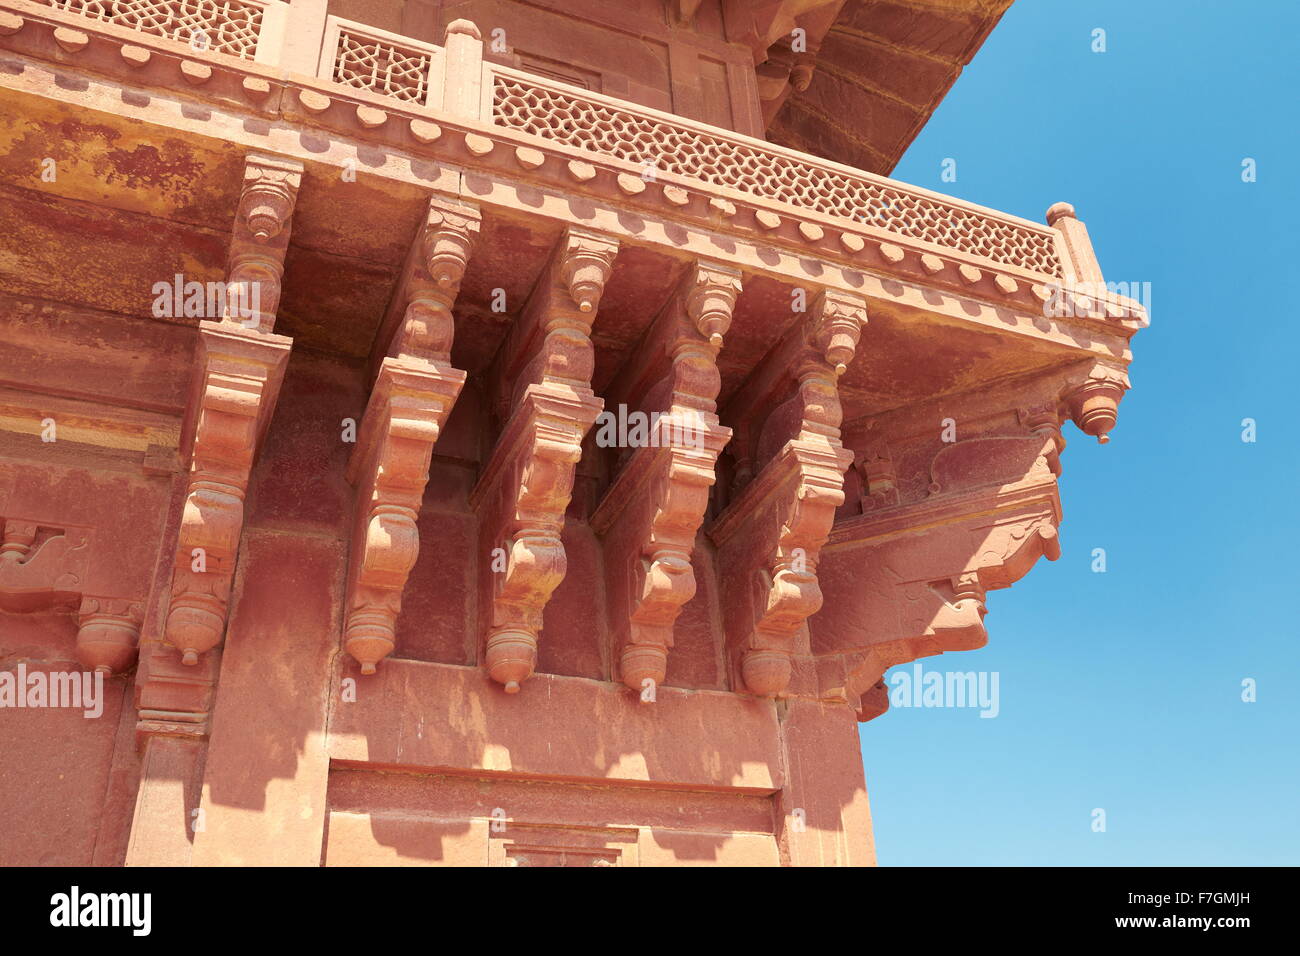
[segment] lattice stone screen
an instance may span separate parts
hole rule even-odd
[[[153,35],[189,44],[198,49],[214,51],[252,60],[255,56],[264,10],[259,6],[234,0],[44,0],[51,7]]]
[[[597,102],[494,74],[492,122],[554,141],[727,187],[935,243],[1005,264],[1053,276],[1062,275],[1051,232],[1021,226],[898,188],[804,162],[779,153],[611,107]]]
[[[428,94],[428,84],[432,59],[430,52],[340,29],[332,76],[335,82],[371,91],[403,101],[423,104]]]

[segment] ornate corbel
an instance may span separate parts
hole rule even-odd
[[[86,669],[106,674],[121,673],[134,663],[144,605],[139,601],[117,597],[85,595],[91,547],[89,529],[48,525],[42,522],[11,518],[0,522],[4,533],[0,548],[0,609],[12,612],[27,612],[43,610],[77,610],[76,657]]]
[[[1060,455],[1067,444],[1060,431],[1061,415],[1058,403],[1047,402],[1017,409],[1017,416],[1021,424],[1044,442],[1043,456],[1053,474],[1059,476],[1061,472]]]
[[[182,663],[191,666],[224,639],[229,597],[242,529],[244,497],[255,455],[271,419],[292,341],[272,333],[280,294],[283,265],[302,167],[299,162],[252,154],[248,157],[232,237],[225,312],[221,320],[200,322],[198,360],[186,421],[183,449],[188,457],[188,487],[177,541],[165,640],[182,654]]]
[[[505,345],[498,373],[503,392],[510,396],[510,416],[470,501],[480,515],[485,555],[503,549],[506,570],[491,572],[486,591],[491,609],[484,657],[491,676],[513,694],[534,671],[544,608],[567,570],[561,535],[583,439],[604,405],[589,387],[595,359],[589,332],[618,247],[616,241],[588,230],[570,226]]]
[[[0,610],[22,612],[51,608],[74,608],[86,581],[89,537],[86,529],[67,527],[50,527],[36,521],[10,517],[1,521],[4,539],[0,543]]]
[[[480,226],[478,208],[434,197],[431,201],[395,301],[397,321],[391,324],[391,341],[380,365],[348,469],[348,480],[358,488],[348,581],[345,647],[366,674],[374,674],[378,662],[394,650],[402,593],[419,551],[418,518],[434,447],[467,376],[449,364],[455,323],[451,311]]]
[[[721,382],[716,362],[741,286],[740,271],[720,264],[702,262],[691,267],[639,350],[627,364],[627,375],[641,384],[632,395],[616,389],[609,398],[647,415],[647,405],[666,391],[667,398],[646,444],[634,449],[594,515],[591,526],[606,540],[606,558],[612,574],[626,577],[611,583],[610,592],[623,598],[614,602],[613,623],[620,654],[620,677],[627,686],[637,691],[664,682],[675,620],[696,589],[692,560],[696,535],[705,515],[718,456],[732,433],[719,423],[715,405]]]
[[[747,690],[763,697],[782,694],[789,684],[796,639],[808,617],[821,607],[822,597],[817,574],[819,555],[844,497],[843,478],[854,457],[840,442],[841,409],[836,382],[852,358],[867,314],[864,299],[829,289],[818,296],[808,316],[769,367],[792,370],[795,394],[767,415],[767,429],[779,428],[775,440],[793,432],[716,524],[712,535],[722,549],[721,564],[738,569],[738,583],[724,589],[728,620],[728,642],[739,659],[740,676]]]
[[[292,214],[304,167],[296,161],[261,155],[250,155],[246,162],[242,191],[235,219],[227,273],[226,306],[222,321],[265,332],[272,332],[282,287],[283,265],[290,238]]]
[[[1075,425],[1086,434],[1096,437],[1100,444],[1109,443],[1109,432],[1116,426],[1119,403],[1130,386],[1129,379],[1125,370],[1097,362],[1089,372],[1087,377],[1082,383],[1067,387],[1062,394],[1062,398]]]
[[[837,521],[822,554],[822,584],[837,613],[818,618],[812,630],[810,651],[817,663],[820,696],[848,700],[865,720],[881,712],[874,702],[858,699],[876,686],[887,669],[926,656],[981,647],[987,642],[985,594],[1013,585],[1042,557],[1053,561],[1061,554],[1056,530],[1060,520],[1060,504],[1052,456],[1058,452],[1055,405],[1023,409],[1018,416],[1032,434],[984,435],[942,447],[930,462],[930,494],[898,506]]]
[[[144,612],[143,604],[124,599],[107,597],[83,596],[78,615],[77,660],[87,669],[107,675],[127,670],[135,658]]]

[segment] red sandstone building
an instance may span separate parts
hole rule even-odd
[[[1106,290],[1083,225],[1064,203],[1035,223],[885,178],[1010,0],[378,0],[0,0],[0,678],[0,864],[861,865],[875,862],[857,725],[885,710],[884,670],[924,656],[983,646],[985,597],[1056,554],[1063,422],[1103,440],[1115,421],[1141,308]],[[103,682],[98,716],[53,699],[95,683]]]

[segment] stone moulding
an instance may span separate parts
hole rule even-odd
[[[741,419],[767,420],[760,436],[746,423],[744,446],[736,450],[741,476],[758,459],[764,444],[794,432],[768,461],[759,461],[759,475],[746,483],[709,533],[719,548],[719,564],[730,569],[722,585],[727,646],[744,687],[758,696],[779,696],[787,690],[792,672],[792,658],[807,619],[823,605],[818,580],[818,556],[844,498],[843,477],[854,456],[840,441],[841,410],[835,382],[854,355],[866,314],[865,301],[828,290],[819,295],[808,315],[769,359],[768,385],[756,380],[754,393],[739,400],[748,405],[738,414]]]
[[[177,539],[165,640],[180,652],[184,665],[196,665],[200,655],[222,643],[226,626],[231,585],[242,532],[244,497],[255,456],[268,426],[286,366],[291,340],[272,333],[292,215],[302,170],[301,163],[253,153],[247,157],[242,191],[237,207],[231,245],[227,308],[221,320],[200,322],[198,354],[182,449],[189,466],[186,497]],[[248,290],[255,284],[259,293],[254,300]],[[246,308],[257,301],[257,310]]]
[[[682,608],[695,594],[696,584],[691,561],[697,533],[705,515],[719,454],[731,437],[731,430],[720,424],[715,409],[721,381],[716,362],[741,286],[740,271],[720,263],[694,263],[628,368],[647,371],[641,377],[650,397],[667,392],[666,407],[647,443],[633,451],[592,518],[592,528],[606,539],[606,559],[616,574],[628,576],[610,589],[627,600],[612,609],[621,681],[638,692],[664,682],[675,622]],[[640,409],[646,396],[625,395]]]
[[[451,311],[481,223],[476,208],[433,198],[375,348],[382,357],[348,468],[348,480],[358,488],[347,585],[345,647],[366,675],[375,673],[377,664],[394,650],[402,593],[420,548],[417,522],[434,447],[466,379],[466,373],[449,365],[455,323]]]
[[[562,534],[583,439],[604,405],[589,387],[595,358],[589,332],[619,244],[590,230],[570,227],[505,343],[499,363],[498,383],[510,410],[507,422],[469,501],[480,517],[481,547],[485,560],[498,548],[505,552],[505,571],[490,571],[486,591],[490,609],[484,656],[491,677],[513,694],[534,671],[544,608],[567,571]]]

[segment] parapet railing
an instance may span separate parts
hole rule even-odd
[[[497,65],[486,64],[487,119],[497,125],[645,166],[647,175],[665,171],[838,218],[846,219],[1037,273],[1060,277],[1063,271],[1055,246],[1055,231],[1048,227],[953,201],[947,197],[762,141]]]
[[[368,91],[404,103],[441,109],[444,72],[444,48],[331,15],[327,19],[318,76],[336,83]]]
[[[42,0],[45,4],[55,9],[185,44],[197,51],[212,51],[259,62],[271,62],[278,49],[266,48],[258,51],[261,38],[279,38],[290,5],[278,0]],[[265,29],[274,21],[276,29]]]
[[[849,222],[1054,280],[1101,278],[1093,262],[1077,261],[1060,229],[1023,219],[706,124],[485,61],[478,29],[463,20],[451,25],[443,47],[276,0],[42,0],[49,7],[218,53],[305,74],[412,108],[491,125],[640,167],[648,180],[661,172],[703,183],[716,190],[783,204],[802,211]]]

